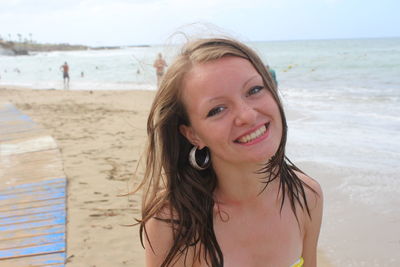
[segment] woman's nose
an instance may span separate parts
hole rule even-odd
[[[249,104],[244,102],[239,105],[238,105],[236,114],[235,121],[236,126],[240,126],[248,124],[252,124],[255,122],[257,114],[257,111],[252,106],[248,105]]]

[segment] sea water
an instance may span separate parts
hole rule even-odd
[[[289,122],[289,146],[294,147],[291,151],[294,159],[329,163],[339,167],[349,167],[370,175],[358,181],[356,177],[351,178],[356,185],[365,185],[356,189],[351,187],[353,181],[347,181],[349,194],[363,194],[356,198],[368,204],[381,205],[381,209],[388,208],[387,198],[399,205],[389,207],[400,213],[400,198],[396,196],[400,191],[400,37],[391,39],[329,40],[263,43],[258,43],[253,46],[266,57],[268,62],[277,72],[280,89],[283,101],[287,107],[302,115],[299,119]],[[376,172],[381,173],[380,177],[373,177]]]
[[[133,47],[129,48],[96,50],[44,52],[32,53],[28,56],[0,56],[0,84],[17,85],[27,86],[36,89],[65,89],[62,78],[62,74],[61,65],[67,62],[70,69],[69,75],[70,77],[69,90],[75,90],[86,89],[90,90],[115,89],[119,90],[130,89],[155,89],[155,85],[156,77],[152,66],[156,55],[163,48],[153,47]]]
[[[394,266],[400,263],[400,235],[398,230],[400,219],[400,38],[377,39],[285,41],[249,43],[275,71],[277,75],[279,89],[284,106],[294,114],[293,119],[289,118],[288,156],[295,162],[311,162],[319,166],[328,166],[336,171],[336,180],[331,184],[335,188],[325,188],[328,208],[335,211],[328,212],[321,238],[323,247],[337,266]],[[135,89],[156,90],[156,77],[152,63],[160,51],[169,63],[177,48],[161,46],[145,47],[129,47],[118,49],[35,53],[29,56],[0,56],[0,85],[21,85],[39,89],[64,89],[60,67],[66,60],[70,67],[70,90]],[[385,235],[377,233],[364,233],[360,224],[371,225],[376,221],[378,230],[382,228],[392,234],[376,246],[376,240]],[[339,225],[349,217],[349,212],[343,214],[347,207],[352,207],[355,218],[359,212],[361,222],[348,222],[352,228],[355,224],[358,229],[347,229]],[[342,237],[358,230],[360,234],[370,237],[348,239]],[[350,251],[361,243],[374,251]],[[333,198],[329,194],[343,197],[343,202]]]

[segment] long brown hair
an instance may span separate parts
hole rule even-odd
[[[187,257],[190,248],[195,246],[194,260],[205,260],[208,265],[215,266],[223,266],[223,257],[221,249],[217,241],[213,227],[213,209],[214,205],[213,192],[216,187],[217,181],[216,175],[212,167],[202,171],[197,170],[190,166],[187,158],[192,145],[179,131],[179,126],[190,124],[181,96],[182,83],[185,76],[194,64],[216,60],[226,56],[236,56],[248,60],[262,77],[265,86],[271,93],[279,108],[282,120],[283,130],[281,141],[276,153],[259,172],[265,174],[265,188],[272,180],[279,179],[279,189],[282,194],[281,203],[282,210],[286,195],[297,218],[296,203],[310,215],[304,188],[305,184],[298,178],[295,171],[300,171],[285,155],[285,149],[287,134],[287,126],[286,119],[276,86],[262,61],[254,51],[240,42],[226,38],[214,38],[212,39],[199,39],[186,44],[167,71],[160,85],[151,108],[147,124],[148,142],[147,146],[144,178],[139,187],[143,188],[142,207],[142,217],[139,221],[141,241],[143,246],[143,238],[148,238],[145,225],[148,220],[155,218],[170,224],[173,230],[173,244],[161,266],[171,265],[181,257]]]

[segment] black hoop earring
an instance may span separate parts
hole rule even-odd
[[[195,147],[194,145],[189,154],[189,162],[192,167],[198,170],[204,170],[208,168],[210,164],[210,156],[207,148],[205,151],[202,156],[204,159],[200,166],[196,159],[196,153],[197,151],[201,151],[203,150],[198,150],[196,146]]]

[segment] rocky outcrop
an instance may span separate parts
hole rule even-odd
[[[4,48],[4,47],[0,45],[0,55],[5,55],[10,56],[15,55],[14,51],[10,49]]]
[[[4,42],[0,41],[0,55],[15,55],[15,53],[13,49],[13,45],[8,42]]]
[[[0,55],[27,55],[31,52],[39,52],[60,51],[81,50],[85,50],[89,49],[89,47],[81,45],[59,44],[44,44],[28,43],[24,43],[8,42],[0,41]]]

